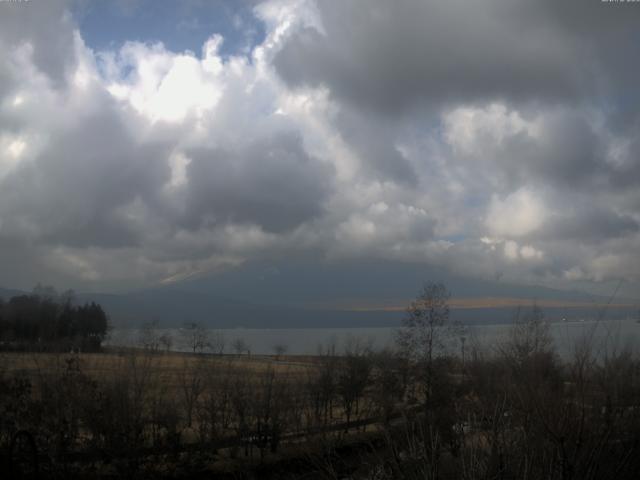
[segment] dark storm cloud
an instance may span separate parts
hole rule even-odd
[[[372,108],[382,112],[397,111],[420,102],[431,104],[492,99],[521,101],[572,102],[585,95],[594,93],[600,82],[612,82],[621,85],[628,84],[629,69],[636,77],[638,68],[630,64],[633,41],[640,14],[638,8],[618,8],[594,0],[590,2],[537,2],[494,0],[488,2],[403,0],[398,2],[353,0],[342,2],[318,2],[324,33],[308,27],[293,34],[273,61],[278,71],[290,86],[327,86],[335,97],[368,110]]]
[[[618,161],[612,168],[613,172],[610,178],[611,183],[610,188],[615,191],[622,190],[629,190],[634,191],[640,202],[640,192],[638,188],[640,184],[640,137],[637,135],[640,130],[640,119],[634,123],[635,128],[634,135],[630,138]]]
[[[542,97],[561,99],[575,95],[583,72],[575,68],[575,47],[571,38],[558,29],[551,29],[542,22],[528,25],[512,21],[507,2],[494,1],[487,3],[461,1],[433,2],[408,0],[399,2],[376,1],[318,2],[326,35],[308,27],[293,35],[275,59],[274,63],[278,71],[289,85],[326,85],[336,97],[366,109],[374,108],[380,111],[396,111],[420,101],[431,103],[471,100],[479,98],[503,98],[528,99]]]
[[[421,111],[430,123],[441,111],[461,104],[482,106],[495,101],[545,117],[537,140],[523,133],[506,137],[498,149],[480,143],[472,155],[490,163],[498,170],[486,173],[504,181],[492,186],[506,193],[533,182],[561,189],[587,189],[628,188],[640,180],[637,158],[616,167],[607,158],[611,133],[632,138],[638,127],[640,68],[632,59],[637,57],[635,46],[640,38],[640,9],[635,5],[618,6],[596,1],[540,2],[493,0],[488,2],[403,0],[398,2],[353,0],[342,2],[316,2],[322,28],[307,27],[299,29],[288,38],[273,60],[278,73],[289,87],[326,87],[342,111],[334,123],[341,135],[377,177],[403,182],[419,175],[394,148],[398,127],[392,124],[401,112]],[[594,127],[593,113],[599,117],[600,128]]]
[[[360,158],[365,159],[368,169],[366,174],[375,179],[390,180],[404,184],[415,185],[416,181],[416,173],[410,163],[403,157],[394,144],[394,134],[396,129],[394,125],[381,119],[372,118],[353,111],[343,111],[336,120],[336,126],[339,130],[341,135],[349,144]]]
[[[253,141],[234,150],[214,149],[195,149],[187,153],[192,160],[188,168],[189,189],[188,202],[188,220],[192,228],[205,224],[248,223],[256,224],[271,232],[281,232],[292,228],[320,214],[332,180],[332,169],[313,160],[305,151],[300,136],[283,133],[271,137]]]
[[[559,241],[570,241],[593,244],[608,239],[622,238],[640,232],[640,224],[631,216],[618,214],[614,210],[592,203],[586,202],[582,204],[577,204],[572,207],[565,205],[565,211],[550,218],[532,238],[537,239]]]
[[[501,169],[510,176],[514,186],[537,181],[547,185],[552,184],[562,189],[576,189],[596,186],[612,173],[611,168],[606,161],[606,142],[594,129],[583,115],[577,112],[567,111],[548,114],[541,125],[540,130],[535,138],[524,135],[515,135],[505,140],[497,155]]]
[[[106,246],[115,247],[135,244],[137,240],[124,215],[119,216],[117,210],[137,198],[148,199],[153,197],[155,191],[170,177],[166,159],[169,153],[166,143],[140,144],[124,126],[118,115],[105,103],[98,113],[82,120],[79,125],[61,132],[53,132],[48,146],[33,161],[22,164],[0,182],[0,218],[4,219],[2,232],[6,235],[16,232],[20,235],[22,225],[28,225],[32,234],[41,241],[74,246]]]
[[[640,65],[637,61],[637,46],[640,39],[640,11],[636,2],[605,2],[598,0],[583,1],[575,0],[560,2],[552,0],[545,0],[536,8],[537,2],[528,2],[530,10],[539,10],[538,16],[555,28],[564,30],[575,38],[587,53],[584,57],[584,61],[589,63],[590,73],[584,80],[589,87],[587,94],[596,98],[587,98],[586,101],[592,101],[607,113],[609,122],[617,129],[627,134],[638,130],[634,123],[638,118],[640,102],[640,92],[637,87],[640,82]]]

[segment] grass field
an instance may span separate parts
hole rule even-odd
[[[146,376],[162,380],[163,387],[176,387],[183,383],[185,372],[216,373],[234,373],[257,378],[270,371],[293,380],[300,380],[316,370],[320,364],[321,358],[317,356],[303,355],[240,355],[228,354],[222,355],[176,352],[150,352],[144,349],[130,348],[107,348],[101,353],[0,352],[0,374],[7,377],[19,375],[34,379],[62,374],[69,371],[79,371],[91,378],[101,381],[142,371]]]
[[[53,353],[31,352],[0,352],[0,371],[9,374],[21,373],[32,375],[54,373],[78,367],[86,374],[100,376],[120,371],[129,365],[133,357],[154,370],[164,372],[170,376],[187,367],[205,367],[218,368],[225,367],[240,368],[257,372],[261,372],[271,368],[278,372],[303,373],[314,366],[314,357],[306,356],[285,356],[278,359],[273,356],[221,355],[196,354],[177,352],[151,353],[138,349],[109,349],[101,353]]]

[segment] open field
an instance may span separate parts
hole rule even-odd
[[[8,374],[45,375],[67,370],[71,362],[89,376],[97,378],[116,374],[129,365],[132,358],[143,359],[147,366],[155,373],[162,373],[165,380],[172,381],[180,371],[197,366],[216,369],[223,368],[240,368],[256,372],[262,372],[270,368],[280,372],[286,371],[295,374],[301,374],[314,366],[314,358],[310,356],[284,356],[279,359],[274,356],[219,355],[192,354],[181,352],[171,352],[149,353],[141,349],[112,348],[100,353],[81,353],[77,354],[29,352],[0,352],[0,370]]]

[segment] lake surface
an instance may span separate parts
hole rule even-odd
[[[252,354],[264,355],[273,354],[275,345],[285,345],[289,354],[316,354],[321,346],[336,345],[336,351],[342,352],[347,344],[354,341],[365,342],[377,350],[393,346],[397,328],[333,328],[275,329],[249,329],[242,328],[208,330],[211,336],[223,336],[225,343],[225,353],[233,353],[233,343],[239,339],[245,342]],[[559,354],[566,358],[571,356],[577,343],[588,339],[599,355],[625,348],[631,349],[636,355],[640,350],[640,324],[631,318],[626,320],[590,321],[574,321],[550,323],[550,331]],[[497,348],[508,336],[511,324],[465,326],[464,338],[467,351],[475,346],[485,349]],[[119,328],[112,331],[106,344],[113,346],[140,346],[140,330]],[[156,329],[158,334],[169,334],[172,339],[172,351],[189,351],[189,347],[182,329]],[[462,341],[458,338],[451,340],[450,349],[459,352]]]

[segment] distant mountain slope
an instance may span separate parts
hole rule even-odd
[[[158,289],[121,295],[85,294],[78,297],[84,301],[96,301],[105,308],[115,326],[138,326],[145,322],[156,320],[163,326],[179,326],[187,322],[195,321],[211,327],[222,328],[287,328],[361,326],[387,326],[396,324],[400,317],[399,312],[357,312],[255,304],[215,296],[210,294]]]
[[[186,322],[195,321],[213,328],[278,328],[345,327],[394,327],[399,325],[405,313],[401,310],[348,310],[294,307],[255,304],[199,293],[159,289],[122,295],[86,294],[79,297],[81,301],[96,301],[106,309],[114,325],[118,327],[139,327],[142,323],[156,320],[161,326],[172,327],[179,326]],[[501,307],[469,308],[451,308],[451,319],[467,324],[489,324],[510,322],[515,318],[517,307],[512,305]],[[571,320],[597,317],[602,310],[598,307],[544,307],[543,311],[550,321],[559,321],[564,318]],[[612,307],[607,310],[606,319],[623,318],[635,315],[635,309]],[[525,309],[531,303],[522,303]]]
[[[235,269],[119,296],[103,295],[91,297],[107,308],[115,323],[135,325],[154,319],[165,325],[179,325],[187,321],[198,321],[215,327],[257,327],[262,328],[388,326],[398,325],[404,314],[403,309],[416,295],[425,281],[442,281],[452,293],[452,318],[467,323],[503,323],[511,320],[518,305],[529,306],[538,300],[550,319],[596,317],[609,299],[580,292],[570,292],[535,286],[515,285],[502,282],[462,278],[420,265],[395,262],[295,262],[290,260],[284,265],[257,263],[247,264]],[[626,316],[629,309],[610,308],[609,315]],[[624,299],[615,299],[620,304]]]
[[[577,291],[567,291],[538,286],[512,284],[496,280],[467,278],[450,274],[444,270],[419,264],[387,261],[314,262],[308,261],[287,261],[286,265],[264,262],[247,264],[229,271],[206,275],[167,285],[163,289],[216,294],[220,296],[263,304],[298,306],[320,306],[324,307],[359,302],[368,305],[393,302],[403,304],[414,298],[426,281],[445,283],[454,299],[483,298],[514,298],[531,300],[551,300],[597,304],[607,303],[608,298]],[[618,304],[624,300],[617,298]]]
[[[443,282],[452,293],[452,318],[467,323],[502,323],[512,320],[518,305],[526,307],[538,301],[550,320],[593,318],[599,315],[610,298],[580,292],[556,290],[544,287],[508,284],[497,280],[477,280],[452,275],[436,268],[397,262],[350,262],[288,261],[284,266],[265,262],[248,264],[232,270],[198,277],[153,288],[120,294],[84,293],[77,295],[78,302],[96,301],[103,306],[116,326],[136,326],[155,320],[166,326],[177,326],[193,321],[220,328],[245,327],[249,328],[397,326],[404,315],[403,309],[417,294],[425,281]],[[615,297],[613,304],[629,303],[630,307],[621,308],[614,306],[608,309],[606,318],[636,316],[639,302]],[[0,297],[7,298],[23,292],[0,288]]]

